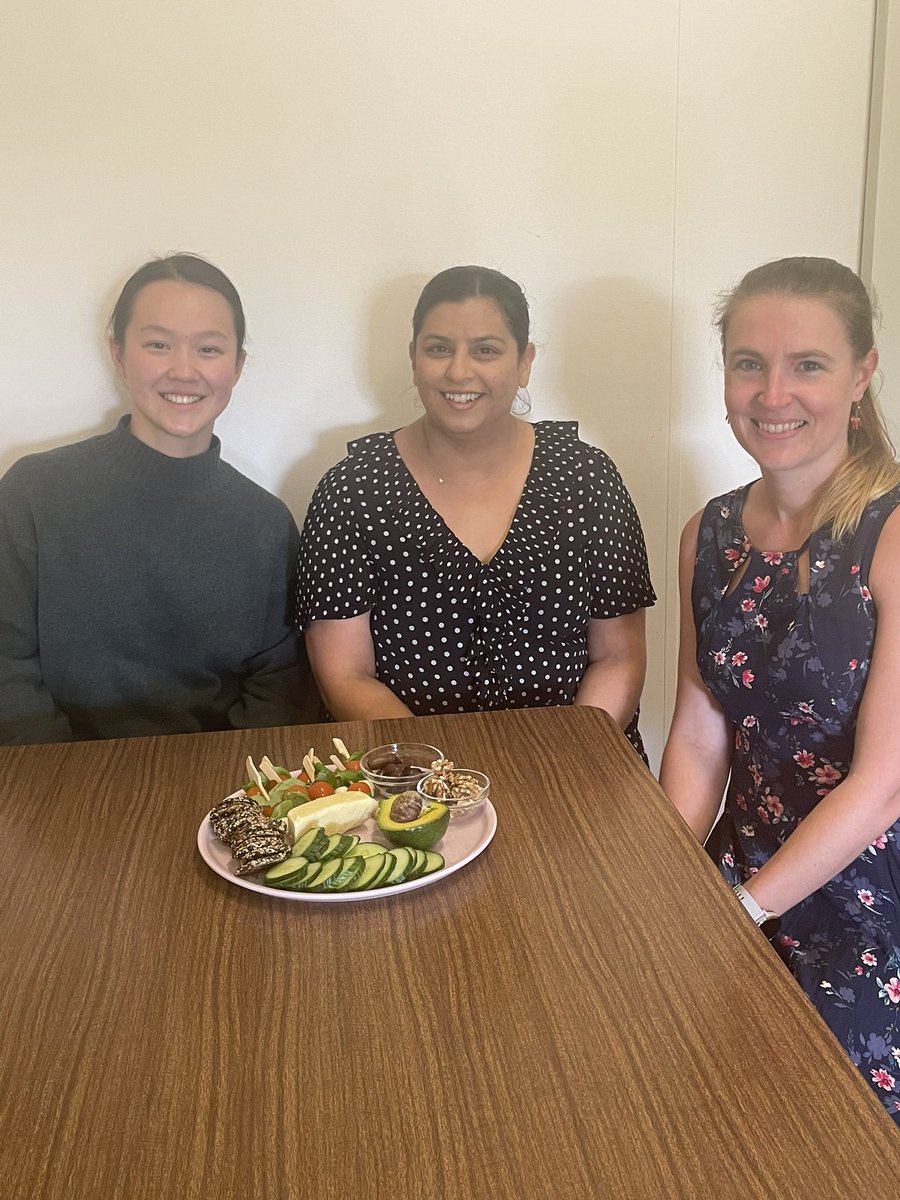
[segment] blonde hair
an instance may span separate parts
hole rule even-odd
[[[736,287],[722,296],[715,311],[715,323],[720,333],[724,356],[728,325],[740,304],[754,296],[773,294],[818,300],[828,305],[842,321],[855,360],[860,363],[874,346],[874,315],[872,301],[862,281],[853,271],[832,259],[812,257],[791,257],[765,264],[748,272]],[[880,407],[868,385],[858,405],[859,429],[848,428],[848,453],[838,470],[820,489],[813,517],[814,529],[829,525],[836,540],[855,532],[867,504],[900,483],[900,468]]]

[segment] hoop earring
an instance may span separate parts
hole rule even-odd
[[[530,412],[532,404],[530,394],[527,387],[520,387],[517,392],[512,404],[511,409],[512,414],[521,416]]]
[[[851,413],[849,423],[851,430],[855,432],[859,431],[862,425],[861,412],[861,404],[856,400],[851,407]]]

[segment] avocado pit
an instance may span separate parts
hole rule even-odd
[[[425,805],[423,798],[415,791],[408,790],[398,794],[394,799],[390,809],[390,818],[392,822],[399,824],[407,824],[413,822],[420,816]]]

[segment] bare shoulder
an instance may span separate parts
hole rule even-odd
[[[870,580],[879,608],[886,602],[894,606],[900,605],[900,507],[897,507],[886,520],[879,536],[872,562]]]
[[[684,527],[681,536],[680,542],[679,557],[682,567],[689,565],[692,571],[696,556],[700,525],[704,510],[701,509],[691,517]]]

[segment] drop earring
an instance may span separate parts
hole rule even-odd
[[[861,427],[862,422],[861,415],[861,407],[859,401],[854,401],[851,407],[851,413],[849,423],[852,431],[857,432]]]
[[[527,414],[531,409],[531,398],[527,387],[522,386],[518,389],[511,407],[511,412],[515,415],[521,416]]]

